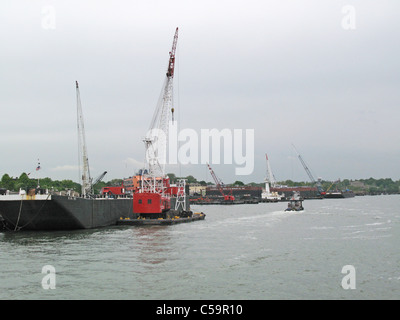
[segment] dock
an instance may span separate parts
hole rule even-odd
[[[186,223],[195,221],[204,220],[206,215],[205,214],[201,212],[202,213],[195,213],[190,217],[178,217],[163,219],[146,219],[142,218],[132,219],[121,219],[117,221],[117,225],[134,225],[138,226],[147,225],[170,225],[182,223]]]

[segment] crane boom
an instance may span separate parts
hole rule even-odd
[[[167,147],[167,143],[169,119],[169,112],[171,111],[173,117],[174,108],[172,108],[173,92],[173,81],[175,65],[175,55],[178,37],[178,28],[176,28],[171,51],[169,53],[169,60],[166,74],[166,78],[163,85],[161,98],[157,106],[151,122],[148,134],[144,140],[146,151],[146,162],[149,175],[153,177],[163,177],[165,174],[165,168]]]
[[[267,153],[266,155],[267,171],[266,178],[266,182],[269,182],[273,188],[276,184],[276,180],[272,172],[268,157]]]
[[[311,173],[306,164],[301,156],[302,155],[298,155],[298,157],[303,166],[311,181],[314,183],[316,182],[314,178]]]
[[[169,65],[168,66],[167,77],[172,77],[174,76],[175,60],[175,55],[177,43],[178,37],[178,28],[177,26],[175,33],[173,41],[172,49],[170,53]]]
[[[173,92],[173,82],[175,63],[175,55],[178,37],[178,28],[176,28],[173,41],[172,48],[169,54],[168,66],[165,79],[157,106],[153,116],[149,130],[144,140],[146,150],[145,167],[140,181],[141,187],[133,196],[133,211],[142,217],[159,218],[165,218],[170,215],[171,205],[171,196],[176,195],[175,209],[182,212],[186,209],[185,183],[181,181],[178,187],[178,191],[175,194],[170,187],[169,177],[165,175],[165,170],[167,151],[167,142],[170,111],[172,114],[172,120],[174,109],[172,108]]]
[[[80,96],[79,85],[77,80],[76,83],[77,107],[77,119],[78,139],[79,169],[80,177],[82,184],[82,196],[85,197],[90,194],[91,190],[91,182],[89,166],[86,143],[84,125],[83,115]],[[82,158],[82,163],[80,162]]]
[[[213,177],[214,181],[215,182],[217,187],[224,196],[222,189],[222,185],[223,185],[222,181],[218,178],[209,164],[207,163],[208,168],[212,177]]]
[[[311,173],[311,172],[303,159],[299,153],[294,145],[292,143],[292,145],[296,152],[300,161],[309,177],[312,183],[316,185],[318,192],[322,195],[326,194],[322,187],[320,181],[316,181]]]
[[[92,186],[93,186],[100,182],[104,177],[107,173],[107,171],[105,171],[95,179],[94,180],[93,182],[92,180]]]
[[[224,198],[224,200],[235,200],[234,196],[232,194],[232,189],[230,190],[230,194],[228,195],[225,194],[223,188],[224,185],[222,181],[218,178],[209,164],[207,163],[210,173],[214,180],[219,191],[222,195]]]

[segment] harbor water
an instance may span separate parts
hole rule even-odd
[[[300,212],[285,212],[286,202],[239,205],[226,205],[192,206],[193,211],[206,213],[206,220],[169,226],[116,226],[91,230],[44,232],[0,232],[0,299],[129,299],[162,300],[192,299],[201,300],[225,299],[256,300],[281,299],[400,299],[400,195],[382,195],[339,199],[307,200],[303,202],[305,210]],[[52,283],[53,287],[45,286]]]

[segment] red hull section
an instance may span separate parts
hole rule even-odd
[[[143,193],[135,193],[133,196],[133,212],[141,214],[159,214],[165,211],[170,209],[170,201],[168,198],[164,198],[158,193],[149,193],[145,192]]]
[[[107,194],[112,195],[123,195],[125,194],[125,190],[123,186],[121,187],[103,187],[101,190],[101,194],[103,195]]]

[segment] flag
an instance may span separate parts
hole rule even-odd
[[[36,171],[39,171],[41,169],[40,164],[40,162],[38,162],[38,167],[37,165]]]

